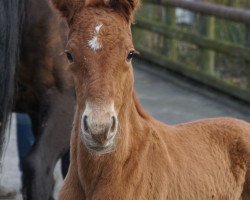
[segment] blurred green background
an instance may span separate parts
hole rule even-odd
[[[219,18],[209,15],[204,15],[176,7],[172,7],[157,5],[156,0],[151,3],[143,3],[141,8],[138,12],[136,16],[135,24],[132,29],[134,38],[135,46],[144,58],[170,69],[178,72],[230,94],[246,101],[250,102],[250,53],[250,24],[245,24],[241,22],[236,22]],[[236,8],[243,9],[250,12],[250,0],[205,0],[200,2],[208,2],[217,5],[219,4]]]

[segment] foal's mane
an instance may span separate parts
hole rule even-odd
[[[144,110],[139,101],[137,96],[135,92],[133,92],[133,100],[137,111],[140,116],[144,119],[149,119],[150,117],[150,115],[146,112]]]

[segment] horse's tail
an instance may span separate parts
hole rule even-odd
[[[10,115],[12,107],[15,83],[14,78],[15,74],[15,70],[18,59],[18,54],[20,38],[22,19],[24,16],[24,0],[0,0],[0,168],[1,166],[1,159],[4,147],[6,136],[6,124]]]

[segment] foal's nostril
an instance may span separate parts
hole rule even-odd
[[[87,120],[88,117],[85,115],[83,120],[84,126],[84,131],[87,132],[89,131],[89,128]]]
[[[113,115],[111,119],[112,119],[112,125],[110,130],[112,131],[110,132],[114,132],[116,128],[116,119]]]

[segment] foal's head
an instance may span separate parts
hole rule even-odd
[[[75,0],[53,0],[54,3],[68,21],[70,30],[66,52],[74,77],[77,96],[77,111],[81,117],[81,137],[88,149],[99,154],[106,153],[112,150],[117,133],[119,121],[118,117],[125,100],[128,96],[132,96],[133,80],[131,60],[136,51],[133,46],[130,27],[134,11],[138,5],[138,0],[87,0],[83,1]]]

